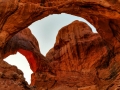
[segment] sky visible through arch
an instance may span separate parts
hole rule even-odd
[[[90,25],[91,29],[92,27],[93,32],[96,32],[96,29],[92,26],[85,20],[82,18],[76,16],[70,15],[63,13],[61,14],[57,14],[51,15],[35,22],[28,27],[31,29],[31,30],[33,34],[37,39],[38,40],[41,53],[45,56],[48,51],[53,47],[56,39],[56,36],[59,30],[63,27],[71,23],[75,20],[77,20],[85,22]],[[16,65],[17,67],[23,71],[24,75],[24,78],[25,76],[27,82],[30,84],[30,80],[32,71],[31,71],[28,63],[25,57],[19,53],[18,53],[14,55],[11,55],[5,59],[4,60],[8,62],[8,63],[12,65]]]

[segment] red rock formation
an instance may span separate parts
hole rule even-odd
[[[47,65],[46,61],[45,61],[46,59],[45,58],[40,52],[38,43],[36,39],[28,28],[27,28],[23,30],[18,33],[11,38],[6,45],[3,50],[3,53],[2,53],[4,57],[4,58],[12,54],[15,54],[17,51],[24,55],[28,61],[30,65],[31,70],[34,72],[36,72],[39,68],[39,71],[45,70],[44,71],[46,70],[44,69]],[[46,65],[46,66],[44,65],[45,63]]]
[[[53,90],[58,90],[53,88],[62,87],[64,87],[64,86],[68,88],[67,90],[69,90],[70,86],[71,87],[75,88],[71,90],[77,90],[78,88],[90,86],[95,85],[96,88],[98,88],[97,84],[99,83],[98,79],[97,72],[96,68],[104,68],[108,67],[109,58],[109,54],[110,50],[108,50],[106,45],[105,43],[99,35],[99,34],[92,33],[92,31],[89,26],[82,22],[76,21],[71,24],[61,29],[58,33],[54,47],[49,51],[46,57],[50,60],[51,63],[50,64],[52,68],[54,73],[54,77],[53,76],[51,77],[56,79],[55,80],[53,85],[48,87],[48,88],[52,86]],[[62,88],[62,90],[66,90],[63,88]],[[40,83],[39,85],[41,85]],[[47,84],[46,85],[47,87]]]
[[[69,25],[62,28],[58,33],[54,47],[50,50],[46,56],[46,57],[50,62],[49,64],[51,67],[52,74],[51,72],[37,72],[32,74],[32,84],[30,85],[35,85],[37,89],[41,88],[45,88],[45,90],[71,90],[114,90],[118,88],[119,88],[119,74],[120,70],[119,57],[119,53],[115,55],[114,53],[114,49],[110,48],[108,43],[104,41],[98,33],[93,33],[89,26],[82,22],[76,21],[75,21]]]
[[[6,45],[3,50],[5,52],[3,53],[4,57],[8,56],[10,54],[15,53],[18,51],[25,55],[31,67],[31,68],[35,73],[32,74],[32,81],[31,85],[36,87],[36,90],[40,90],[43,88],[47,90],[47,89],[54,90],[61,89],[66,90],[64,89],[71,90],[88,90],[86,89],[93,90],[98,90],[96,89],[105,90],[109,90],[118,86],[118,83],[116,83],[118,80],[119,76],[116,75],[119,73],[119,54],[116,54],[116,56],[114,56],[114,49],[109,48],[109,44],[104,41],[99,34],[93,33],[92,32],[90,28],[84,23],[77,21],[76,21],[65,27],[60,30],[56,39],[56,42],[54,46],[48,53],[46,57],[48,58],[43,57],[40,53],[37,41],[31,33],[29,29],[26,29],[18,33],[10,39]],[[33,70],[37,68],[39,69],[36,71]],[[114,64],[118,63],[118,65]],[[115,72],[113,71],[115,68]],[[48,60],[50,61],[45,61]],[[48,70],[47,72],[45,71]],[[113,85],[112,87],[110,86]]]
[[[34,72],[32,75],[32,81],[31,85],[35,85],[38,90],[44,88],[52,90],[66,89],[70,90],[84,90],[88,89],[95,90],[112,90],[119,89],[119,73],[120,63],[119,65],[120,39],[119,31],[120,25],[120,10],[119,6],[120,2],[119,0],[65,0],[26,0],[0,0],[0,60],[9,55],[14,53],[14,52],[18,51],[24,55],[25,55],[27,59],[30,64],[31,68]],[[31,40],[27,40],[29,38],[23,37],[24,36],[23,32],[19,38],[18,34],[16,41],[15,38],[9,39],[17,33],[25,28],[33,22],[37,20],[41,19],[51,14],[56,14],[58,13],[66,13],[82,17],[86,19],[95,26],[99,34],[95,34],[91,32],[91,31],[87,25],[83,23],[74,22],[72,26],[72,24],[68,26],[59,32],[55,45],[49,52],[47,55],[47,58],[40,54],[37,44],[30,43]],[[9,45],[15,47],[11,43],[19,45],[17,47],[10,49]],[[21,41],[20,46],[18,40],[19,42],[22,36],[23,41]],[[31,45],[28,48],[27,45]],[[74,23],[77,25],[75,27]],[[24,42],[25,39],[27,42]],[[30,54],[30,56],[27,55]]]
[[[106,34],[108,31],[109,33],[110,34],[106,37],[104,37],[104,38],[107,42],[109,38],[112,39],[113,32],[111,32],[111,29],[105,28],[107,29],[102,28],[103,26],[101,25],[105,25],[107,24],[107,27],[110,27],[108,26],[107,22],[112,21],[112,22],[118,20],[118,24],[120,17],[119,11],[120,13],[119,5],[119,1],[117,0],[116,1],[110,0],[111,1],[105,0],[84,0],[68,0],[70,1],[62,0],[63,1],[59,0],[58,1],[52,0],[39,0],[41,1],[35,0],[9,0],[5,1],[1,0],[0,2],[1,2],[0,6],[1,8],[0,13],[1,11],[1,20],[0,25],[1,25],[0,29],[1,31],[0,36],[1,44],[0,42],[0,47],[4,47],[8,39],[9,39],[17,32],[25,28],[33,22],[39,19],[41,19],[51,14],[60,13],[66,13],[74,15],[80,16],[86,19],[90,22],[95,26],[102,37],[106,35],[100,33],[103,32]],[[113,43],[113,40],[116,44],[116,40],[114,37],[112,41]],[[102,21],[107,23],[105,24],[101,24],[101,20]],[[42,2],[44,2],[44,4],[41,5]],[[5,10],[2,8],[6,8]],[[114,24],[115,23],[110,23],[112,24]],[[116,26],[116,24],[114,25],[115,26]],[[4,36],[4,40],[3,38]],[[13,7],[10,7],[11,6]]]
[[[41,0],[33,0],[35,1],[31,0],[19,0],[19,2],[26,3],[40,3]]]
[[[12,66],[7,63],[8,62],[0,61],[0,90],[33,90],[35,89],[31,89],[33,88],[29,86],[25,80],[23,76],[22,70],[21,72],[19,69],[18,70],[16,66]]]

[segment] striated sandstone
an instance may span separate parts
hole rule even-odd
[[[29,29],[26,28],[26,29],[18,33],[9,40],[4,49],[4,54],[3,52],[4,57],[8,56],[9,54],[13,54],[17,52],[18,50],[19,52],[22,50],[26,52],[20,52],[24,55],[25,55],[30,65],[35,65],[34,61],[39,61],[40,63],[41,64],[37,63],[37,67],[38,69],[39,70],[35,71],[31,68],[34,72],[31,77],[31,86],[32,86],[37,90],[43,90],[41,89],[48,90],[78,90],[87,90],[88,88],[92,90],[113,90],[117,88],[119,88],[119,73],[120,69],[119,60],[119,52],[115,55],[114,51],[116,51],[112,48],[110,48],[108,43],[104,41],[98,33],[93,33],[89,26],[83,22],[75,21],[69,25],[62,28],[58,33],[54,47],[50,50],[46,56],[47,57],[42,57],[39,50],[38,44],[35,38],[31,33]],[[29,57],[31,52],[32,52],[32,58],[29,58]],[[8,71],[7,77],[11,77]],[[33,54],[37,54],[39,58],[38,58]],[[29,61],[29,59],[33,62],[31,64]],[[40,53],[35,53],[38,52]],[[26,54],[28,53],[29,55]]]
[[[116,51],[112,48],[110,48],[108,43],[104,41],[98,33],[93,33],[89,26],[83,22],[75,21],[69,25],[62,28],[58,33],[54,47],[47,53],[46,57],[49,61],[49,65],[51,66],[51,72],[37,72],[32,74],[32,81],[33,81],[31,85],[35,85],[38,90],[39,90],[39,86],[45,88],[49,90],[58,90],[62,89],[63,90],[115,90],[120,87],[119,86],[119,75],[120,69],[119,53],[115,54],[114,51]]]
[[[110,48],[109,47],[108,43],[105,42],[98,33],[93,33],[89,26],[83,22],[75,21],[69,25],[64,27],[59,31],[57,36],[56,38],[56,42],[54,46],[48,53],[46,56],[46,57],[49,61],[49,63],[48,63],[51,67],[49,72],[41,72],[39,71],[32,74],[32,79],[31,77],[32,82],[31,85],[34,85],[39,90],[39,87],[48,89],[53,90],[59,90],[60,87],[63,90],[70,90],[70,88],[73,90],[81,89],[85,90],[89,88],[95,90],[106,90],[111,84],[115,79],[119,71],[119,65],[114,66],[117,61],[113,61],[114,58],[112,57],[115,57],[113,53],[114,50]],[[112,70],[116,69],[115,72]]]
[[[19,69],[18,70],[16,66],[9,65],[7,62],[3,61],[1,61],[0,64],[0,90],[33,90],[32,87],[29,86],[27,82],[26,82],[24,77],[23,76],[22,70],[21,72]]]
[[[25,29],[19,32],[10,39],[5,46],[3,50],[3,54],[2,52],[4,58],[12,54],[16,54],[14,53],[19,52],[25,56],[28,61],[28,62],[30,65],[31,70],[34,72],[36,72],[39,68],[39,72],[40,71],[47,69],[48,67],[46,69],[47,63],[46,58],[41,54],[40,53],[39,46],[37,41],[33,34],[31,33],[30,29],[26,28]]]
[[[93,86],[90,86],[78,88],[78,90],[98,90],[96,86],[95,85],[91,85]]]
[[[95,33],[93,33],[89,26],[83,22],[75,21],[74,22],[67,26],[62,28],[58,33],[57,37],[56,38],[56,42],[54,46],[48,53],[46,56],[51,62],[52,63],[50,63],[55,74],[55,76],[56,80],[57,80],[55,85],[65,85],[69,87],[77,87],[75,88],[85,87],[95,85],[100,88],[98,85],[100,81],[99,80],[97,69],[98,68],[100,69],[108,67],[109,64],[108,63],[111,58],[110,56],[109,58],[110,53],[110,49],[107,48],[107,45],[100,36],[99,34]],[[92,87],[88,87],[90,88]],[[64,88],[63,90],[65,90]]]
[[[110,0],[88,0],[90,1],[82,0],[70,0],[68,1],[64,0],[60,1],[50,0],[40,0],[42,1],[34,0],[13,0],[11,3],[11,0],[4,1],[2,0],[0,5],[1,9],[0,13],[1,17],[1,21],[0,23],[1,27],[0,40],[1,40],[0,45],[1,49],[0,51],[2,50],[4,46],[11,37],[15,34],[21,30],[22,30],[32,23],[33,22],[39,19],[41,19],[51,14],[59,13],[63,13],[62,12],[78,16],[80,16],[86,19],[94,25],[101,36],[110,46],[110,48],[112,48],[117,49],[114,51],[118,52],[120,51],[116,51],[119,47],[119,31],[116,27],[120,26],[119,25],[119,18],[120,16],[119,11],[120,13],[119,5],[119,1],[117,0],[116,1]],[[4,10],[3,8],[5,7],[6,9]],[[42,3],[42,7],[41,5]],[[29,11],[28,9],[29,7]],[[11,6],[13,7],[10,7]],[[6,14],[7,13],[9,14]]]
[[[107,24],[107,22],[113,24],[114,26],[119,25],[114,23],[114,21],[117,21],[118,24],[120,15],[119,12],[120,12],[119,5],[119,1],[117,0],[113,1],[113,0],[76,0],[67,0],[69,1],[64,0],[60,1],[62,0],[54,1],[56,0],[39,0],[41,1],[35,0],[9,0],[5,1],[1,0],[0,3],[1,3],[0,6],[1,8],[0,13],[2,22],[0,22],[1,27],[0,40],[1,40],[0,47],[4,47],[4,46],[9,39],[17,32],[24,29],[25,28],[33,22],[37,20],[41,19],[51,14],[66,13],[78,16],[80,16],[86,19],[94,25],[97,29],[100,35],[107,41],[109,40],[107,39],[112,39],[111,37],[113,36],[113,32],[111,32],[111,29],[105,28],[107,29],[101,28],[103,27],[102,25],[107,25],[107,26],[108,27],[110,27],[108,23],[108,25]],[[109,35],[104,37],[103,36],[108,32],[109,32]],[[117,42],[115,38],[113,38],[112,43],[114,40],[115,44]],[[106,24],[101,24],[101,22],[102,21]],[[4,10],[3,8],[5,7],[6,9]],[[101,32],[104,32],[104,34],[102,33],[101,35]],[[42,3],[42,7],[41,5]],[[113,23],[111,23],[112,21]],[[4,37],[3,35],[4,33]],[[13,7],[10,7],[11,6]],[[6,14],[7,13],[9,14]]]
[[[35,87],[36,89],[40,90],[45,89],[52,90],[57,90],[61,89],[63,90],[67,90],[74,89],[72,90],[82,89],[84,90],[89,88],[101,90],[114,90],[119,89],[119,84],[120,60],[119,62],[120,57],[119,52],[120,54],[120,30],[119,32],[120,24],[120,1],[118,0],[60,0],[0,0],[0,59],[3,63],[2,59],[8,56],[8,55],[13,54],[18,51],[26,57],[30,65],[30,66],[34,73],[32,75],[32,81],[31,85]],[[46,57],[41,54],[39,50],[38,44],[32,41],[36,39],[28,39],[28,36],[23,33],[15,35],[17,33],[22,30],[24,33],[26,27],[35,21],[43,18],[51,14],[59,14],[61,13],[66,13],[82,17],[86,19],[96,27],[98,34],[92,33],[91,29],[85,24],[77,21],[65,27],[60,30],[56,39],[56,42],[54,46],[48,53]],[[13,76],[13,71],[9,68],[7,73],[5,75],[6,77],[10,77],[10,80]],[[22,90],[17,83],[18,89]],[[17,87],[13,83],[13,87]],[[6,89],[10,88],[5,86]],[[2,81],[7,79],[1,79]],[[30,36],[33,37],[31,33]],[[29,31],[26,33],[30,33]],[[14,72],[15,76],[18,76],[15,74]],[[5,89],[1,87],[1,89]],[[6,68],[3,69],[7,70]]]

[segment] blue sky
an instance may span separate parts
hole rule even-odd
[[[49,50],[53,47],[55,42],[56,36],[59,30],[63,27],[69,24],[75,20],[78,20],[83,21],[88,23],[87,21],[82,18],[75,16],[62,13],[63,14],[57,14],[51,15],[41,20],[39,20],[30,25],[29,27],[34,35],[35,35],[39,42],[40,50],[43,55],[47,55],[46,54],[48,51]],[[94,27],[90,26],[93,28],[94,32],[96,32]]]
[[[56,39],[56,36],[59,30],[63,27],[69,24],[75,20],[77,20],[85,22],[90,25],[91,29],[92,27],[93,32],[96,32],[96,29],[85,20],[82,18],[71,15],[66,14],[62,13],[63,14],[56,14],[47,16],[49,17],[44,18],[41,20],[39,20],[31,24],[29,27],[34,35],[37,39],[38,40],[41,53],[45,56],[48,51],[53,47]],[[23,71],[24,75],[24,78],[25,76],[27,82],[30,83],[30,80],[32,71],[31,71],[28,63],[25,57],[19,53],[18,53],[14,55],[11,55],[5,59],[4,60],[8,62],[8,63],[12,65],[16,65],[17,67]]]

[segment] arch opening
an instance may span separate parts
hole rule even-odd
[[[63,27],[71,23],[76,20],[78,20],[86,23],[92,28],[93,32],[97,33],[96,29],[88,22],[84,19],[80,17],[75,16],[63,13],[62,14],[58,14],[50,15],[49,16],[44,18],[41,20],[39,20],[30,25],[28,28],[30,28],[30,29],[32,33],[36,38],[38,40],[41,53],[45,56],[48,51],[54,46],[55,41],[58,31]],[[29,64],[24,56],[17,52],[17,54],[8,56],[8,57],[4,59],[7,62],[12,65],[16,65],[19,69],[23,71],[24,75],[24,78],[25,76],[27,82],[30,84],[31,81],[30,80],[32,72],[30,68]],[[23,65],[23,63],[25,65],[25,69]]]
[[[21,70],[23,72],[25,79],[28,83],[29,85],[31,82],[31,78],[30,80],[31,76],[32,72],[33,73],[31,69],[30,68],[29,64],[25,57],[26,56],[24,56],[18,52],[16,54],[12,55],[9,56],[4,59],[4,61],[5,61],[10,64],[13,65],[17,66],[17,68]]]
[[[97,33],[96,28],[86,20],[84,18],[75,16],[73,15],[68,14],[64,13],[60,14],[56,14],[50,15],[49,16],[35,22],[31,24],[28,28],[30,28],[30,29],[37,39],[38,40],[41,53],[45,56],[48,51],[54,46],[55,41],[58,31],[63,27],[71,23],[76,20],[77,20],[87,23],[91,28],[94,33]]]

